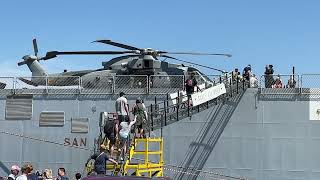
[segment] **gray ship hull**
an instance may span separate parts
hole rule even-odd
[[[249,179],[270,180],[300,179],[315,180],[320,179],[320,157],[318,153],[320,146],[320,123],[317,118],[317,99],[312,99],[298,95],[260,95],[258,89],[248,89],[237,103],[230,101],[223,102],[229,107],[221,105],[212,106],[206,110],[171,124],[163,128],[164,146],[165,170],[165,174],[176,179],[235,179],[232,177],[244,177]],[[0,131],[8,134],[2,133],[0,137],[0,176],[7,175],[7,168],[14,164],[22,164],[30,161],[39,171],[49,167],[54,170],[60,167],[65,167],[70,175],[84,170],[84,163],[92,152],[95,140],[99,135],[100,112],[113,112],[115,96],[86,97],[76,96],[64,96],[50,97],[43,95],[33,96],[32,105],[32,117],[27,120],[8,120],[6,97],[0,98]],[[64,125],[55,127],[39,126],[40,113],[46,111],[64,111]],[[72,132],[72,122],[73,118],[88,118],[88,133],[78,133]],[[223,118],[227,121],[218,128],[212,128],[218,120]],[[153,96],[145,96],[146,105],[153,103]],[[132,95],[129,99],[129,104],[133,104],[136,97]],[[159,136],[161,129],[152,132],[152,136]],[[217,134],[218,130],[222,130],[221,134]],[[22,135],[25,137],[18,137],[14,135]],[[32,137],[37,139],[25,138]]]

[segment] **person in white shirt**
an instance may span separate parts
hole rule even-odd
[[[121,156],[121,160],[123,160],[126,153],[127,140],[130,132],[131,128],[136,122],[137,117],[135,116],[133,121],[130,122],[130,119],[128,118],[123,122],[120,123],[120,129],[119,133],[121,145],[121,151],[122,155]]]
[[[24,165],[21,169],[22,174],[15,179],[18,180],[28,180],[27,177],[27,176],[30,171],[29,166],[28,165]]]
[[[249,80],[250,84],[250,88],[257,88],[258,86],[258,81],[255,74],[251,74],[253,75],[250,75],[250,79]]]
[[[129,115],[129,113],[128,103],[126,97],[124,95],[126,94],[122,92],[120,92],[119,97],[116,101],[115,104],[115,108],[118,115],[118,119],[120,123],[124,121],[125,121],[126,117],[127,119]]]

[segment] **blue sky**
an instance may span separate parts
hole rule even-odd
[[[103,1],[57,0],[53,1],[33,0],[26,1],[16,0],[3,0],[0,5],[0,65],[2,69],[1,75],[21,75],[26,76],[30,74],[26,66],[20,67],[16,65],[23,55],[32,54],[32,38],[37,37],[40,52],[43,56],[47,51],[56,50],[113,50],[117,49],[106,45],[89,43],[97,39],[110,39],[143,48],[150,47],[157,49],[171,51],[194,51],[218,53],[231,53],[233,58],[193,56],[177,56],[183,59],[225,70],[231,70],[235,67],[242,69],[246,64],[251,64],[255,73],[261,75],[266,64],[273,64],[275,69],[276,73],[289,74],[293,65],[298,73],[318,73],[319,69],[320,15],[320,1],[270,0],[266,1],[248,0],[230,0],[216,1],[212,0],[196,1],[179,0],[175,1],[170,0],[152,1],[141,0],[137,1]],[[49,72],[61,72],[65,69],[71,70],[92,69],[101,68],[101,62],[112,58],[109,56],[61,56],[55,59],[42,63]],[[217,74],[217,72],[203,69],[208,74]]]

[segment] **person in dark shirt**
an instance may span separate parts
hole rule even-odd
[[[266,65],[264,75],[265,73],[265,88],[271,88],[275,81],[274,82],[273,72],[274,74],[273,65]]]
[[[244,68],[243,73],[243,79],[249,81],[251,70],[251,65],[249,64]]]
[[[66,175],[65,168],[59,168],[58,171],[58,176],[57,180],[69,180],[68,176],[67,178]]]
[[[88,160],[86,164],[92,159],[94,159],[95,160],[94,165],[94,171],[99,175],[105,175],[106,173],[106,162],[108,161],[112,162],[117,165],[118,163],[114,160],[108,157],[107,153],[105,153],[106,147],[107,146],[103,145],[104,144],[100,145],[100,154],[95,154],[91,156]]]
[[[197,81],[195,77],[194,78],[195,73],[193,71],[190,75],[190,76],[185,82],[186,92],[188,96],[192,96],[190,95],[194,93],[194,87],[197,87],[197,90],[201,90],[200,89],[197,85]]]
[[[192,73],[191,71],[190,76],[185,82],[186,93],[188,97],[188,102],[189,106],[192,106],[192,103],[191,94],[195,93],[194,92],[194,88],[197,87],[197,91],[201,90],[200,89],[197,84],[197,81],[195,77],[194,78],[195,73],[193,71]]]
[[[27,169],[28,173],[27,178],[29,180],[39,180],[38,174],[37,176],[33,171],[33,166],[31,164],[27,164]]]

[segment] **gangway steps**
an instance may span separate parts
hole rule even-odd
[[[212,152],[215,146],[223,132],[231,117],[242,97],[245,92],[242,92],[228,99],[225,103],[219,104],[208,116],[208,121],[200,132],[200,134],[191,145],[190,145],[186,155],[186,159],[182,162],[181,166],[189,170],[192,166],[192,169],[200,170],[204,167]],[[197,179],[197,177],[200,173],[200,171],[188,170],[192,174],[196,174],[197,176],[193,175],[189,175],[188,173],[180,173],[176,175],[177,176],[173,179],[182,180],[188,179],[193,180]]]
[[[133,145],[130,147],[129,154],[128,158],[123,161],[120,161],[118,165],[111,164],[107,164],[107,170],[111,170],[113,171],[113,175],[125,175],[134,173],[137,176],[144,176],[151,177],[155,176],[158,177],[162,177],[163,175],[163,169],[164,165],[163,158],[163,139],[161,138],[135,138],[134,141]],[[158,143],[158,146],[159,150],[157,151],[149,151],[149,150],[151,143]],[[157,162],[153,161],[150,160],[150,155],[158,155],[158,160]],[[143,158],[138,158],[134,157],[137,155],[143,156]],[[145,149],[141,150],[140,148],[142,147]],[[140,150],[135,150],[137,149],[138,146]],[[137,163],[136,160],[140,160]]]

